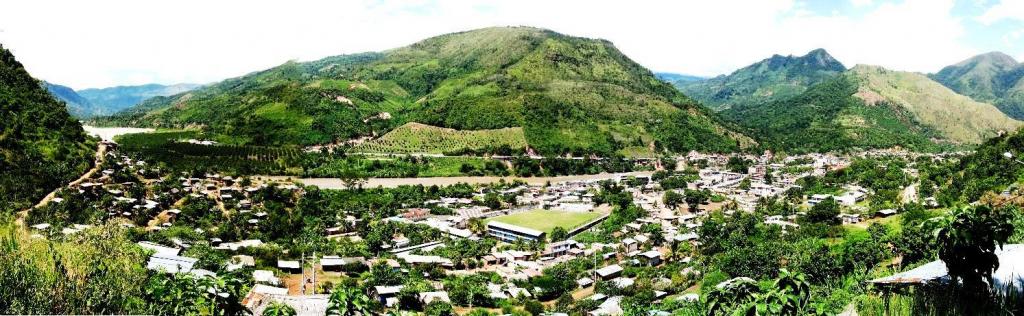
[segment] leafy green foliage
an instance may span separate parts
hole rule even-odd
[[[347,285],[339,285],[332,290],[328,298],[328,307],[326,313],[329,316],[352,316],[371,315],[373,312],[373,305],[370,298],[358,288]]]
[[[980,294],[988,293],[992,285],[992,274],[999,265],[999,260],[995,253],[996,247],[1002,247],[1013,233],[1014,227],[1011,221],[1012,213],[1018,210],[995,209],[985,205],[980,205],[975,207],[958,209],[951,216],[948,223],[934,232],[939,246],[939,258],[944,261],[951,277],[957,281],[961,281],[966,289],[974,291]]]
[[[975,148],[974,152],[958,159],[928,164],[929,168],[922,172],[923,184],[938,187],[937,200],[944,205],[954,205],[958,203],[967,203],[978,200],[987,192],[999,192],[1020,180],[1024,164],[1018,162],[1024,146],[1024,135],[1019,132],[994,138]],[[1003,156],[1008,152],[1012,157]]]
[[[48,192],[83,173],[89,166],[96,143],[87,138],[80,124],[69,115],[63,104],[57,101],[33,79],[9,51],[0,46],[0,214],[8,214],[13,211],[25,208]]]

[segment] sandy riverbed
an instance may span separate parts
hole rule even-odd
[[[141,128],[119,127],[98,127],[83,125],[83,129],[89,134],[99,137],[104,140],[112,141],[115,136],[126,134],[141,133],[156,131],[150,128]]]

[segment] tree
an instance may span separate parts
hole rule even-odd
[[[486,230],[486,225],[479,217],[469,218],[467,225],[468,229],[475,234],[481,235],[485,233],[487,229]]]
[[[551,241],[560,241],[564,240],[569,237],[568,236],[568,232],[562,227],[559,226],[552,229],[551,233],[549,237]]]
[[[989,293],[992,283],[992,273],[999,267],[999,260],[995,253],[996,247],[1002,247],[1013,234],[1012,212],[1017,210],[994,209],[986,205],[980,205],[975,207],[964,207],[957,209],[935,233],[939,248],[939,258],[945,263],[951,277],[956,281],[961,281],[964,287],[970,293]]]
[[[453,307],[450,303],[439,300],[435,300],[426,305],[424,312],[427,316],[449,316],[454,315]]]
[[[829,225],[837,225],[841,223],[841,220],[837,217],[840,214],[839,205],[832,197],[830,197],[814,205],[807,213],[805,217],[806,220],[811,223],[821,223]]]
[[[326,311],[326,316],[337,316],[372,315],[371,301],[369,297],[359,289],[355,287],[343,285],[338,285],[331,293],[328,299],[328,307]]]
[[[261,316],[295,316],[296,314],[295,309],[288,305],[280,302],[274,302],[270,303],[268,307],[262,312]]]
[[[529,299],[524,304],[524,310],[534,316],[538,316],[544,314],[544,306],[538,301],[533,299]]]
[[[728,170],[737,173],[747,173],[748,169],[753,163],[752,161],[739,156],[733,156],[728,159],[726,167]]]
[[[484,200],[484,205],[494,210],[501,209],[502,204],[501,197],[497,194],[492,192],[485,195]]]
[[[683,195],[671,190],[665,192],[663,198],[663,203],[667,206],[673,209],[677,208],[680,203],[681,205],[684,201],[684,197]]]
[[[742,179],[738,185],[738,188],[741,190],[749,190],[751,187],[751,181],[749,177],[746,177]]]
[[[707,202],[710,197],[710,192],[707,190],[694,190],[687,189],[685,192],[685,200],[688,205],[690,212],[695,212],[699,210],[699,206]]]
[[[707,310],[707,315],[804,315],[811,311],[809,305],[811,293],[809,284],[803,275],[798,273],[792,273],[785,269],[781,269],[778,276],[770,287],[764,290],[758,287],[757,282],[749,278],[737,278],[729,280],[711,290],[707,296],[708,305]]]

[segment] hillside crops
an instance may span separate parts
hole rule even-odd
[[[506,147],[515,151],[521,151],[528,145],[522,128],[518,127],[487,130],[481,130],[465,131],[438,127],[417,123],[407,123],[377,139],[355,146],[352,150],[353,152],[376,153],[416,153],[439,154],[469,152],[492,152],[497,149]]]
[[[190,143],[183,140],[200,137],[199,131],[166,131],[162,132],[123,135],[117,139],[120,145],[127,151],[141,155],[143,159],[167,164],[171,168],[181,170],[231,170],[247,173],[282,174],[299,174],[303,153],[300,149],[291,147],[271,147],[217,144],[207,145]]]

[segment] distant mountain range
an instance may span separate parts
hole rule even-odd
[[[674,85],[683,83],[699,81],[707,80],[708,78],[704,77],[682,74],[662,72],[656,72],[655,76],[659,79]]]
[[[150,84],[134,86],[121,86],[106,88],[93,88],[76,91],[68,87],[47,82],[43,83],[48,91],[60,100],[65,102],[69,111],[74,117],[82,119],[97,116],[110,115],[133,106],[137,105],[146,99],[159,96],[167,96],[189,91],[202,86],[198,84],[180,84],[170,85]]]
[[[674,85],[687,95],[699,101],[712,110],[719,111],[734,107],[740,107],[785,99],[798,95],[812,85],[830,78],[846,70],[843,64],[835,59],[823,49],[816,49],[803,56],[787,56],[775,55],[729,74],[699,81],[673,81]]]
[[[103,118],[100,123],[168,127],[200,126],[224,142],[271,145],[307,145],[339,142],[367,136],[377,137],[411,121],[460,131],[522,127],[528,146],[541,154],[608,154],[643,151],[729,151],[752,145],[750,138],[734,132],[732,127],[621,53],[608,41],[569,36],[542,29],[523,27],[495,27],[437,36],[403,47],[382,52],[337,56],[310,62],[292,62],[169,97],[156,97],[111,118]]]
[[[971,97],[982,102],[992,103],[1005,113],[1017,119],[1024,119],[1024,65],[1007,55],[999,52],[992,52],[973,57],[956,64],[944,68],[939,72],[930,76],[930,77],[957,92]]]

